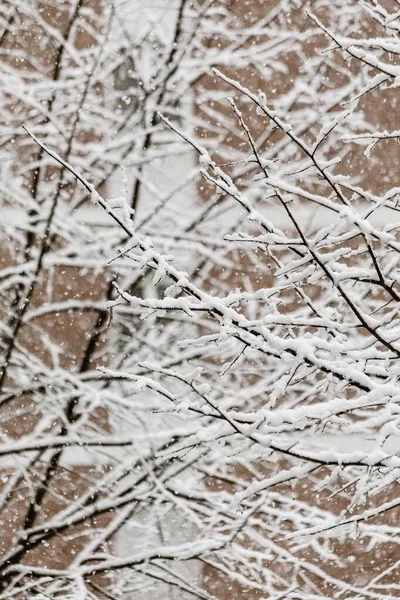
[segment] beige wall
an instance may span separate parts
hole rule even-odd
[[[98,311],[79,311],[35,318],[21,329],[17,342],[28,351],[34,351],[46,365],[54,365],[53,359],[36,334],[37,329],[46,333],[52,343],[60,347],[60,369],[79,369],[83,352],[95,327]],[[31,311],[49,302],[60,302],[70,299],[91,300],[95,302],[103,299],[107,285],[107,277],[100,273],[83,272],[70,268],[44,270],[31,304]],[[400,161],[400,147],[395,139],[384,143],[367,164],[361,148],[351,148],[342,166],[343,173],[358,174],[362,183],[376,193],[383,193]],[[397,548],[388,544],[369,549],[364,542],[354,541],[336,544],[339,553],[354,555],[355,572],[342,573],[332,565],[331,575],[347,578],[350,583],[359,583],[361,566],[372,576],[393,562],[398,552]],[[89,467],[58,467],[54,483],[54,495],[43,503],[43,517],[56,511],[86,485],[85,478],[100,476]],[[28,395],[12,401],[0,410],[1,429],[14,439],[32,429],[36,421],[34,400]],[[85,536],[84,529],[75,530],[76,539],[59,537],[47,547],[42,544],[35,552],[34,563],[56,568],[69,564]],[[26,482],[22,481],[14,492],[15,500],[0,516],[3,535],[0,541],[0,554],[10,547],[13,533],[26,512],[29,493]],[[390,130],[396,128],[396,89],[384,93],[386,102],[378,101],[375,93],[369,94],[363,101],[366,112],[377,127]],[[239,585],[233,588],[225,585],[224,578],[209,567],[205,567],[203,575],[207,589],[220,599],[255,600],[263,595],[248,591]],[[48,45],[39,48],[32,23],[22,23],[20,27],[27,30],[22,42],[34,60],[40,60],[45,74],[54,73],[55,48]],[[238,24],[256,18],[265,10],[273,7],[273,3],[256,0],[249,1],[235,0],[230,3],[230,8],[237,16]],[[274,77],[274,96],[286,94],[290,86],[290,80],[302,67],[297,56],[289,51],[285,57],[287,73]],[[242,72],[239,68],[234,75],[249,87],[254,89],[267,87],[270,93],[270,83],[263,80],[257,70]],[[329,487],[315,501],[317,506],[326,507],[338,514],[345,506],[347,500],[337,496],[331,499]],[[65,12],[60,8],[46,9],[41,16],[50,24],[61,29],[65,27]],[[241,283],[241,274],[251,277],[260,277],[260,272],[254,273],[238,254],[241,268],[237,270],[237,280],[232,276],[224,283],[234,287]],[[294,29],[307,27],[298,9],[293,8],[288,20]],[[78,49],[93,43],[90,35],[80,29],[73,42]],[[306,481],[301,486],[288,488],[287,492],[300,498],[308,498],[309,492]],[[400,513],[393,511],[382,516],[382,522],[396,527]],[[206,74],[200,83],[205,89],[223,85],[213,77]],[[16,151],[21,162],[32,158],[33,145],[28,153],[24,142],[23,148]],[[97,347],[101,357],[91,359],[91,365],[106,361],[106,355],[101,355],[102,342],[107,335],[106,329]],[[107,415],[97,411],[93,416],[103,428],[107,428]],[[243,141],[227,134],[225,143],[233,149]],[[259,285],[268,285],[272,280],[267,268],[259,280]],[[24,121],[24,110],[22,106],[16,106],[16,124]],[[221,282],[222,274],[216,270],[209,275],[216,283]],[[391,488],[386,495],[375,498],[376,503],[391,498],[394,492]],[[276,572],[287,572],[292,567],[277,563]],[[259,126],[259,121],[251,115],[248,122],[254,130]],[[279,142],[281,133],[274,133],[268,144]],[[399,577],[395,573],[387,577],[387,583],[397,581]],[[43,469],[39,468],[37,478],[30,483],[38,485]],[[17,42],[6,38],[3,42],[4,47]],[[7,483],[10,473],[6,467],[3,479]],[[217,45],[221,40],[215,39],[209,42]],[[331,591],[328,585],[326,589],[327,598]],[[308,50],[310,54],[316,49],[311,46]],[[250,474],[240,473],[245,479]],[[98,9],[100,2],[93,5]],[[207,194],[201,191],[198,196]],[[11,388],[13,382],[7,381]]]

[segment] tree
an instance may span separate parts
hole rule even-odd
[[[0,597],[103,598],[292,598],[392,598],[397,590],[399,442],[398,391],[398,258],[396,160],[398,154],[395,105],[399,22],[396,7],[374,2],[277,2],[267,9],[255,0],[245,11],[241,2],[181,1],[158,8],[135,2],[20,2],[1,7],[1,77],[10,83],[2,94],[3,214],[3,265],[0,274],[3,313],[0,382],[3,548]]]

